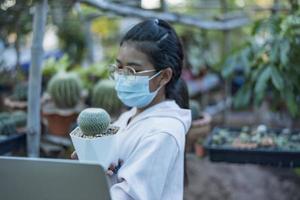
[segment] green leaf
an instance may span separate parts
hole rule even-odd
[[[257,81],[255,85],[255,94],[258,95],[265,91],[267,87],[267,83],[269,80],[271,76],[272,68],[270,66],[266,66],[268,67],[265,67],[259,75]]]
[[[273,66],[272,68],[271,66],[272,71],[271,72],[271,76],[272,82],[276,89],[280,91],[281,90],[283,89],[284,85],[284,80],[282,76],[280,74],[277,68]]]
[[[289,55],[288,54],[290,49],[290,45],[288,41],[289,40],[285,40],[281,42],[280,47],[280,62],[284,65],[286,65],[288,63],[289,57],[288,57]]]
[[[270,52],[269,53],[270,57],[268,58],[270,58],[270,62],[273,63],[274,63],[278,60],[279,48],[279,43],[277,39],[276,38],[271,46]]]
[[[232,56],[227,59],[225,64],[223,68],[221,74],[222,72],[222,76],[226,78],[232,75],[233,75],[233,73],[236,67],[237,60],[237,56],[235,55],[233,56]]]
[[[294,117],[299,113],[299,109],[296,101],[296,97],[291,91],[287,91],[286,94],[287,106],[289,111],[292,115]]]
[[[235,96],[233,100],[233,103],[234,107],[238,108],[247,106],[248,105],[249,105],[251,97],[251,88],[247,85],[243,85],[245,86],[241,86],[243,87],[239,89]]]
[[[250,63],[249,56],[251,52],[251,48],[245,48],[241,53],[240,57],[242,65],[243,69],[244,67],[245,74],[249,74],[250,70]]]

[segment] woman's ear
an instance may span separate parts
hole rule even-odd
[[[162,73],[161,78],[159,84],[162,85],[160,84],[166,85],[171,79],[173,75],[172,69],[169,67],[165,69],[162,71]]]

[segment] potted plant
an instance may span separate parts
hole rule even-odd
[[[121,112],[122,107],[122,103],[119,99],[115,90],[115,83],[113,80],[105,79],[104,80],[100,80],[95,86],[94,88],[93,88],[91,101],[92,107],[96,107],[105,109],[111,116],[113,121],[118,117]]]
[[[11,109],[12,110],[26,110],[27,108],[27,101],[28,83],[26,82],[23,82],[19,83],[14,87],[13,94],[10,96],[4,99],[4,105]]]
[[[206,137],[210,131],[211,127],[211,117],[210,115],[206,113],[202,113],[201,110],[200,106],[198,102],[194,100],[190,100],[190,102],[189,102],[192,115],[192,124],[190,129],[187,134],[186,149],[187,152],[191,152],[194,151],[194,145],[200,137],[201,138]]]
[[[115,136],[119,128],[110,124],[111,120],[109,115],[104,109],[100,108],[87,108],[80,113],[77,121],[79,126],[70,133],[71,139],[75,148],[77,154],[80,161],[91,161],[96,162],[102,165],[106,170],[112,161],[111,158],[114,158],[116,151],[117,144],[115,145],[113,144],[117,141]]]
[[[205,150],[204,145],[205,137],[199,137],[196,142],[195,144],[194,142],[194,146],[195,154],[199,157],[204,157],[205,155]]]
[[[84,97],[83,88],[81,82],[79,78],[76,73],[70,72],[61,71],[52,77],[47,86],[47,93],[44,95],[42,107],[42,112],[43,120],[46,125],[48,129],[49,133],[60,136],[68,136],[70,129],[72,123],[76,122],[76,119],[79,113],[83,110],[85,106],[83,102],[83,95]]]
[[[247,43],[242,48],[235,51],[226,61],[222,71],[223,77],[227,79],[234,76],[237,67],[242,67],[244,76],[244,83],[238,90],[234,97],[233,105],[238,108],[244,107],[251,105],[261,106],[265,102],[267,105],[267,110],[259,113],[260,121],[257,123],[265,123],[274,126],[278,126],[283,120],[295,118],[300,116],[299,98],[300,90],[300,72],[299,68],[300,62],[300,40],[299,29],[300,25],[299,10],[295,10],[292,6],[291,12],[284,15],[278,13],[273,15],[269,18],[258,21],[254,26],[252,31],[252,35]],[[276,113],[285,114],[284,117],[276,117]],[[261,121],[266,118],[269,121]],[[286,121],[283,125],[289,124]],[[275,120],[275,124],[271,122]]]

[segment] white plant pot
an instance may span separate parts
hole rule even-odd
[[[81,131],[79,127],[75,129],[70,133],[71,139],[80,162],[94,162],[98,163],[103,166],[104,169],[108,169],[109,165],[115,161],[116,160],[117,152],[117,135],[112,135],[100,137],[92,138],[86,138],[80,137],[75,134],[76,132]]]

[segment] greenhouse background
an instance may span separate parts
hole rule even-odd
[[[188,90],[189,106],[192,112],[192,125],[186,136],[186,166],[188,177],[188,185],[185,189],[184,200],[203,199],[238,199],[245,200],[252,199],[289,200],[300,199],[300,6],[300,0],[294,0],[128,0],[124,1],[114,0],[0,0],[0,156],[19,157],[36,157],[56,159],[69,159],[74,149],[70,134],[78,125],[78,116],[85,109],[91,107],[104,108],[110,115],[113,122],[120,114],[129,109],[118,98],[114,88],[114,82],[110,77],[110,65],[114,63],[119,49],[121,38],[132,26],[145,19],[162,19],[168,21],[175,29],[183,44],[185,57],[181,78],[186,82]]]

